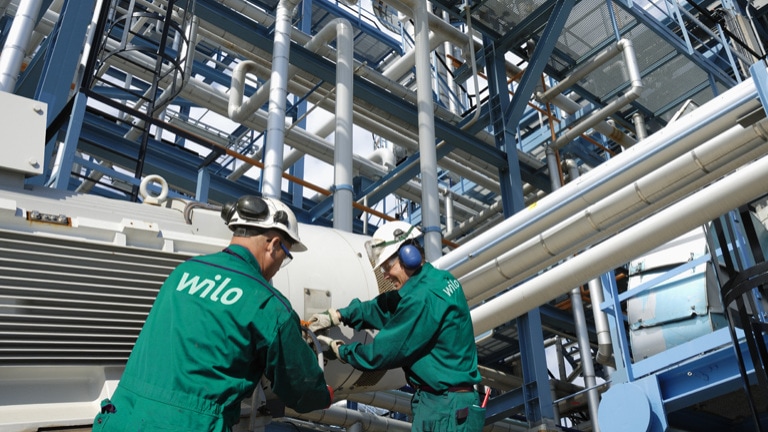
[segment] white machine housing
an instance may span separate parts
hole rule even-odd
[[[123,367],[163,280],[178,263],[194,255],[216,252],[228,245],[231,235],[217,209],[172,198],[159,205],[141,204],[23,184],[26,176],[35,174],[35,170],[20,170],[16,158],[0,159],[0,345],[0,431],[36,430],[40,428],[90,425],[102,399],[110,396],[118,384]],[[290,301],[301,318],[308,319],[314,312],[346,306],[353,298],[370,299],[379,294],[379,285],[363,246],[368,237],[323,227],[301,224],[298,232],[309,251],[294,254],[294,261],[279,272],[272,282]],[[337,361],[325,362],[326,381],[333,387],[338,401],[351,393],[395,389],[406,384],[401,370],[365,373]],[[0,151],[4,154],[43,145],[43,137],[33,136],[33,141],[22,147],[16,141],[0,140]],[[331,336],[360,341],[370,340],[372,334],[344,327],[333,330]],[[18,111],[16,117],[30,114]]]

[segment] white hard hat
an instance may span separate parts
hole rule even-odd
[[[392,221],[386,223],[377,229],[370,240],[366,242],[366,248],[370,258],[374,263],[374,270],[378,269],[381,265],[397,252],[404,243],[409,240],[414,240],[421,236],[421,231],[413,225],[403,221]]]
[[[307,247],[301,242],[298,232],[298,222],[294,213],[287,205],[276,199],[251,195],[246,195],[241,197],[235,202],[226,203],[222,208],[221,215],[232,232],[239,226],[249,226],[267,229],[275,229],[284,233],[292,242],[292,251],[297,252],[306,251]]]

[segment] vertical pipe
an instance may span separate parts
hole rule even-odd
[[[605,313],[600,306],[604,300],[603,287],[599,277],[589,281],[588,285],[590,294],[590,299],[593,312],[598,345],[598,350],[596,356],[596,361],[600,364],[607,365],[611,364],[612,355],[612,345],[608,320]]]
[[[635,133],[637,137],[638,141],[641,141],[647,137],[647,131],[643,115],[639,112],[635,112],[632,117],[635,128]]]
[[[352,143],[353,127],[353,91],[354,57],[351,25],[345,20],[338,20],[336,25],[337,31],[336,99],[336,118],[334,164],[334,191],[333,202],[334,206],[333,223],[334,228],[349,232],[353,231],[353,147]]]
[[[570,295],[578,342],[585,388],[589,388],[587,394],[588,408],[592,425],[593,432],[600,432],[598,421],[599,394],[596,385],[596,380],[594,366],[587,331],[587,326],[580,288],[571,289]]]
[[[446,189],[444,194],[445,196],[445,200],[446,226],[446,230],[445,235],[447,236],[451,235],[453,231],[454,221],[454,210],[452,193],[450,189]]]
[[[430,48],[428,18],[427,0],[417,0],[414,11],[417,95],[418,104],[419,146],[421,166],[422,187],[422,223],[424,235],[424,247],[427,261],[433,261],[441,256],[441,233],[439,215],[439,206],[437,174],[437,160],[435,144],[434,117],[434,105],[431,89],[431,67],[429,61]]]
[[[7,38],[0,55],[0,91],[12,93],[15,88],[24,57],[26,56],[26,47],[34,29],[36,20],[40,10],[42,2],[41,0],[22,0],[19,5],[17,12],[14,18]]]
[[[276,15],[273,56],[272,61],[273,68],[270,78],[270,86],[267,127],[267,138],[264,161],[264,169],[262,179],[262,194],[267,197],[281,199],[281,194],[285,125],[288,68],[292,26],[291,19],[297,3],[291,0],[281,0],[278,4]]]
[[[600,398],[596,383],[595,371],[594,366],[587,327],[587,325],[580,287],[576,287],[570,291],[572,310],[579,349],[583,376],[585,388],[591,389],[587,392],[588,409],[594,432],[600,432],[598,421],[598,410]],[[573,160],[568,159],[567,164],[569,171],[569,178],[573,181],[579,177],[578,167]]]

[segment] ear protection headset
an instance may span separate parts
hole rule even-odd
[[[412,244],[403,244],[398,251],[398,257],[403,267],[408,270],[414,270],[421,266],[422,262],[422,256],[418,248]]]

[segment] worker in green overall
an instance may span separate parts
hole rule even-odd
[[[102,407],[93,424],[93,431],[229,431],[240,419],[240,404],[243,399],[252,395],[262,376],[269,380],[273,391],[285,405],[302,413],[328,407],[333,397],[313,351],[303,339],[299,319],[288,300],[269,283],[271,279],[292,257],[291,253],[307,250],[299,237],[296,217],[290,209],[278,200],[249,195],[223,207],[222,216],[233,234],[230,245],[218,253],[191,258],[177,267],[164,282],[137,340],[115,392],[109,399],[102,401]]]
[[[348,363],[358,369],[370,371],[402,367],[409,383],[415,390],[411,401],[414,431],[480,431],[484,425],[485,410],[478,406],[478,394],[474,387],[481,379],[477,366],[477,352],[469,309],[461,284],[448,272],[437,269],[424,261],[422,248],[417,239],[421,234],[418,229],[405,222],[397,221],[385,224],[376,231],[367,246],[375,271],[381,271],[386,279],[393,283],[395,290],[384,292],[371,301],[353,300],[347,307],[329,310],[315,315],[310,319],[310,330],[319,332],[342,323],[357,329],[377,329],[378,333],[370,344],[353,343],[347,344],[340,340],[329,341],[331,348],[340,361]]]

